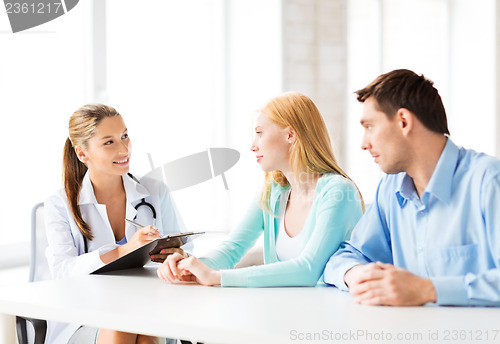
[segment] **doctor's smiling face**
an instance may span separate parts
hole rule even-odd
[[[268,172],[276,170],[285,171],[290,169],[290,148],[295,140],[295,133],[288,128],[282,128],[268,118],[270,117],[263,112],[260,112],[255,121],[255,136],[252,144],[251,149],[256,155],[257,162],[260,164],[263,171]]]
[[[78,146],[74,148],[78,157],[88,168],[93,173],[97,173],[111,175],[123,175],[129,171],[129,161],[131,154],[131,144],[125,124],[122,117],[118,116],[104,118],[96,127],[94,136],[87,141],[86,147]]]

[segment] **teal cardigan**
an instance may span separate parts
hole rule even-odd
[[[325,266],[331,255],[337,251],[341,242],[348,239],[352,230],[362,214],[361,200],[354,184],[349,180],[337,174],[330,173],[324,175],[318,180],[313,203],[303,228],[302,243],[302,250],[299,256],[293,259],[285,261],[279,261],[277,257],[275,240],[278,232],[279,218],[275,216],[278,212],[281,197],[290,186],[284,187],[274,183],[271,190],[270,205],[271,213],[262,210],[255,203],[248,212],[240,226],[229,235],[228,239],[224,241],[214,250],[200,258],[206,265],[221,272],[221,286],[258,287],[289,286],[315,286],[322,275]],[[262,233],[264,233],[264,265],[235,269],[234,267],[254,244]]]

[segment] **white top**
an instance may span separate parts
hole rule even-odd
[[[83,219],[90,227],[94,236],[93,240],[88,242],[88,253],[85,253],[84,238],[77,226],[70,209],[64,189],[60,190],[45,201],[44,208],[45,227],[49,246],[46,252],[49,268],[54,279],[88,274],[105,265],[100,259],[101,255],[118,247],[107,214],[106,205],[97,203],[88,171],[83,180],[78,202]],[[136,221],[146,226],[154,224],[151,210],[142,205],[137,211],[135,207],[143,198],[154,207],[157,213],[156,225],[162,235],[184,232],[185,227],[166,186],[161,182],[153,179],[141,180],[139,184],[127,175],[122,176],[127,199],[126,206],[126,218],[133,219],[137,216]],[[48,322],[47,343],[66,343],[80,325]],[[133,236],[137,228],[130,223],[126,223],[125,234],[127,241]],[[86,291],[80,289],[74,294],[75,298],[86,297]],[[193,247],[189,245],[188,252]]]
[[[276,253],[279,260],[282,261],[290,260],[299,256],[302,250],[302,231],[297,235],[291,238],[286,231],[284,221],[285,212],[289,197],[290,193],[290,189],[288,189],[281,200],[280,205],[280,219],[278,231],[276,239]]]

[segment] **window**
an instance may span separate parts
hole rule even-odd
[[[399,68],[410,69],[433,80],[443,100],[447,112],[448,122],[452,140],[459,145],[495,155],[495,2],[491,0],[476,2],[461,0],[382,0],[378,1],[364,0],[348,1],[348,88],[350,96],[348,104],[348,122],[347,163],[349,172],[360,188],[367,202],[372,202],[382,172],[360,148],[362,131],[359,121],[361,108],[352,92],[365,86],[380,74]]]
[[[6,13],[2,12],[0,18],[0,44],[2,51],[0,55],[0,108],[2,133],[0,137],[0,154],[1,158],[0,179],[2,183],[0,202],[0,245],[24,242],[29,241],[30,213],[32,206],[44,199],[61,187],[61,165],[63,146],[67,136],[67,125],[69,116],[84,100],[85,89],[84,74],[84,62],[87,57],[85,49],[86,43],[84,28],[85,19],[83,7],[78,11],[78,6],[67,14],[42,26],[23,32],[12,34]],[[27,261],[30,252],[16,251],[20,256],[24,255]]]
[[[189,230],[204,230],[229,231],[238,224],[260,187],[262,173],[249,149],[252,136],[252,114],[267,98],[280,93],[281,87],[279,0],[241,1],[201,0],[186,2],[166,2],[162,0],[148,0],[148,7],[156,10],[149,11],[147,17],[137,17],[137,1],[119,0],[107,2],[107,68],[108,102],[117,107],[125,118],[133,143],[134,156],[131,171],[140,174],[148,173],[150,167],[147,152],[152,155],[155,166],[214,147],[231,147],[241,152],[240,162],[226,174],[230,191],[225,190],[221,177],[172,193]]]
[[[136,1],[124,0],[108,0],[105,5],[97,1],[82,1],[65,15],[45,25],[12,35],[6,15],[1,18],[0,94],[3,132],[0,138],[2,165],[0,176],[4,182],[0,206],[0,245],[27,243],[29,239],[30,211],[34,204],[42,201],[62,186],[62,149],[67,136],[68,119],[72,112],[85,103],[99,101],[113,105],[124,116],[133,144],[132,174],[143,175],[151,168],[146,154],[151,153],[155,166],[214,147],[231,147],[242,153],[238,164],[225,174],[230,188],[226,192],[221,177],[172,193],[189,230],[230,231],[239,221],[262,183],[262,173],[249,149],[252,136],[252,114],[266,99],[281,92],[280,35],[280,1],[259,0],[255,1],[197,0],[187,2],[155,0]]]

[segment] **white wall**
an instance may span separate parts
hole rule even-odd
[[[152,153],[156,165],[214,146],[234,147],[242,153],[240,162],[226,175],[231,192],[224,191],[220,177],[177,193],[175,196],[190,228],[224,230],[234,228],[260,186],[262,174],[249,149],[252,133],[252,115],[267,99],[286,89],[299,88],[317,100],[332,131],[341,128],[334,141],[338,140],[343,164],[360,188],[366,200],[370,201],[381,174],[378,168],[359,147],[362,132],[359,122],[360,108],[352,94],[381,73],[396,68],[412,68],[434,80],[447,108],[452,138],[459,144],[493,154],[497,138],[495,134],[495,0],[331,0],[200,0],[185,2],[143,0],[141,9],[131,0],[106,0],[104,24],[107,29],[105,52],[93,49],[91,13],[94,0],[85,0],[65,15],[51,22],[24,32],[12,34],[5,13],[0,13],[0,113],[2,133],[0,137],[0,178],[3,182],[0,200],[0,245],[27,242],[31,205],[41,201],[61,186],[61,154],[70,114],[86,101],[105,100],[123,114],[132,136],[134,147],[133,173],[142,174],[150,169],[146,153]],[[107,92],[95,92],[95,78],[105,81]],[[95,57],[105,71],[105,75],[94,73]],[[339,113],[332,101],[344,104]],[[192,208],[200,215],[190,217]],[[282,26],[284,17],[291,26]],[[314,73],[315,77],[308,79],[307,73]]]
[[[348,90],[353,92],[364,87],[380,74],[399,68],[410,69],[433,80],[442,97],[447,113],[451,137],[457,144],[494,155],[496,142],[495,123],[495,5],[493,0],[476,1],[466,0],[379,0],[352,0],[348,2]],[[359,121],[361,107],[351,92],[348,101],[347,169],[360,188],[367,202],[371,202],[382,173],[366,152],[360,149],[362,130]]]
[[[180,2],[157,0],[144,0],[139,9],[135,0],[107,0],[103,9],[107,15],[96,17],[94,4],[101,5],[104,0],[82,1],[69,13],[43,26],[12,35],[6,15],[0,13],[0,114],[3,128],[0,138],[0,178],[5,182],[0,196],[0,245],[25,243],[29,240],[30,210],[34,204],[43,200],[62,186],[61,179],[62,148],[67,135],[67,126],[70,114],[84,103],[98,101],[105,102],[117,108],[124,117],[133,143],[132,172],[139,175],[150,171],[146,153],[151,153],[156,166],[213,147],[232,147],[241,153],[240,162],[226,174],[230,190],[226,191],[220,177],[173,194],[189,230],[217,230],[228,231],[236,226],[260,187],[263,175],[250,150],[253,114],[267,99],[281,92],[281,43],[280,0],[241,1],[207,0]],[[20,255],[29,257],[24,245]],[[92,33],[101,26],[106,31]]]
[[[36,203],[40,202],[61,186],[61,168],[62,150],[67,134],[67,117],[84,101],[84,70],[85,51],[84,14],[85,0],[82,4],[58,19],[39,27],[12,35],[5,11],[0,13],[0,126],[0,179],[2,183],[0,194],[0,245],[28,240],[31,207]],[[18,251],[19,256],[27,256],[28,252]]]

